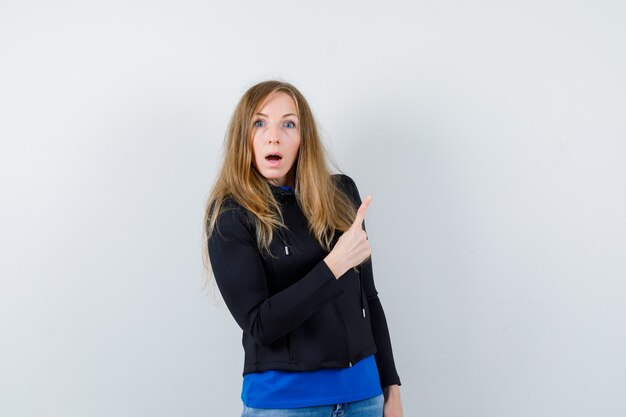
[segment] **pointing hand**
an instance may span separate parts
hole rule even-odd
[[[369,194],[363,201],[357,212],[354,222],[348,230],[341,235],[334,247],[325,260],[338,280],[345,272],[351,268],[359,265],[371,255],[371,247],[365,231],[362,226],[368,207],[372,199]]]

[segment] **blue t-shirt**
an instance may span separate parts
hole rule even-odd
[[[370,355],[356,363],[351,367],[322,369],[311,371],[286,371],[270,370],[246,374],[243,379],[241,398],[246,406],[256,408],[293,408],[344,403],[366,399],[382,394],[378,371],[374,355]],[[294,191],[293,187],[285,186],[279,186],[284,190]]]
[[[383,393],[379,379],[379,374],[373,354],[355,363],[352,367],[342,368],[332,368],[309,371],[284,371],[270,370],[246,374],[243,378],[243,384],[241,398],[246,406],[256,408],[293,408],[344,403],[366,399],[379,395]]]

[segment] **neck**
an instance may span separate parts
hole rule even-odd
[[[280,183],[279,180],[275,179],[267,180],[271,185],[278,186],[288,186],[292,188],[295,188],[295,179],[293,174],[289,173],[290,174],[287,174],[283,181],[283,183]]]

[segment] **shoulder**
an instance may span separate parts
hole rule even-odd
[[[231,197],[227,197],[223,201],[219,209],[219,213],[217,215],[216,224],[217,230],[237,230],[246,231],[249,233],[253,233],[252,227],[253,229],[254,221],[251,215],[247,209],[237,202]]]
[[[353,179],[349,176],[340,172],[339,174],[332,174],[333,179],[337,182],[342,190],[347,193],[354,198],[358,198],[359,194],[358,193],[358,189]]]
[[[347,175],[342,173],[337,173],[339,174],[332,174],[331,176],[335,182],[337,182],[341,187],[347,191],[352,192],[352,190],[355,186],[355,184],[353,180],[350,176]]]

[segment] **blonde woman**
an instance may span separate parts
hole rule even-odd
[[[361,200],[356,184],[346,174],[331,174],[327,167],[325,150],[320,140],[313,115],[305,98],[292,84],[279,81],[265,81],[248,88],[236,107],[226,134],[224,160],[207,202],[204,222],[207,242],[204,265],[212,271],[221,294],[232,316],[243,332],[244,363],[241,397],[243,404],[242,416],[373,417],[402,417],[399,376],[396,370],[386,319],[373,279],[370,247],[363,220],[372,197]]]

